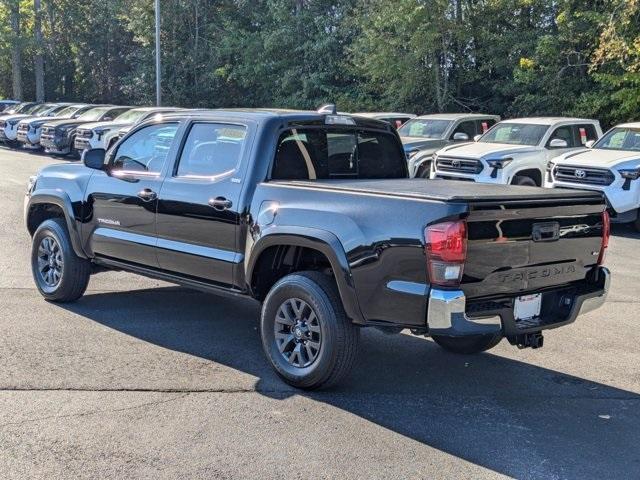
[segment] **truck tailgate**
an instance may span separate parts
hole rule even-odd
[[[584,199],[578,204],[574,199],[537,201],[533,199],[525,202],[481,203],[471,204],[468,219],[468,253],[461,287],[468,298],[495,297],[541,292],[551,287],[570,284],[584,280],[597,263],[603,234],[602,213],[605,207],[602,199]]]

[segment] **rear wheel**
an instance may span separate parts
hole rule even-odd
[[[89,260],[78,257],[74,252],[64,219],[55,218],[44,221],[38,228],[33,237],[31,260],[33,276],[37,287],[42,296],[48,300],[56,302],[70,302],[78,299],[83,295],[87,287],[91,272],[91,264]]]
[[[462,337],[455,337],[436,335],[432,336],[432,339],[441,347],[450,352],[461,354],[474,354],[489,350],[494,347],[502,340],[502,336],[499,333],[494,335],[474,335]]]
[[[284,381],[293,386],[305,389],[314,389],[330,386],[340,381],[350,370],[356,357],[359,335],[359,330],[346,315],[334,279],[318,272],[309,271],[292,274],[281,279],[271,289],[263,305],[261,316],[260,331],[264,351],[273,368]]]
[[[537,186],[536,182],[531,178],[526,176],[515,176],[512,182],[512,185],[527,186]]]

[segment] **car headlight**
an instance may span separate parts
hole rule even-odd
[[[504,168],[513,161],[513,158],[509,157],[498,159],[493,159],[487,160],[487,163],[492,170],[490,177],[493,178],[497,178],[498,171]]]
[[[617,171],[625,181],[623,185],[623,190],[629,190],[631,186],[631,181],[636,180],[640,177],[640,167],[629,169],[621,169]]]
[[[97,128],[99,129],[95,129],[94,132],[97,136],[98,140],[101,140],[101,138],[105,133],[109,131],[109,129],[107,128]]]

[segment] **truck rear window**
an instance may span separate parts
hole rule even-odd
[[[280,136],[272,171],[271,178],[279,180],[349,179],[375,179],[404,178],[408,176],[405,157],[401,145],[394,135],[382,132],[340,128],[336,129],[318,128],[290,129]]]

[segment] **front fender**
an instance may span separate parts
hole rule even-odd
[[[365,321],[358,303],[354,284],[348,261],[342,245],[338,238],[331,232],[315,228],[299,226],[277,226],[265,227],[247,247],[245,257],[245,277],[250,284],[254,269],[261,253],[271,246],[295,246],[311,248],[321,252],[327,257],[333,270],[339,292],[346,314],[356,323],[363,324]]]
[[[42,189],[31,194],[26,203],[24,211],[25,226],[29,224],[29,217],[35,206],[43,204],[48,204],[55,205],[63,211],[73,249],[78,256],[82,258],[89,258],[83,249],[78,224],[78,219],[81,212],[76,212],[70,198],[66,192],[58,189]]]

